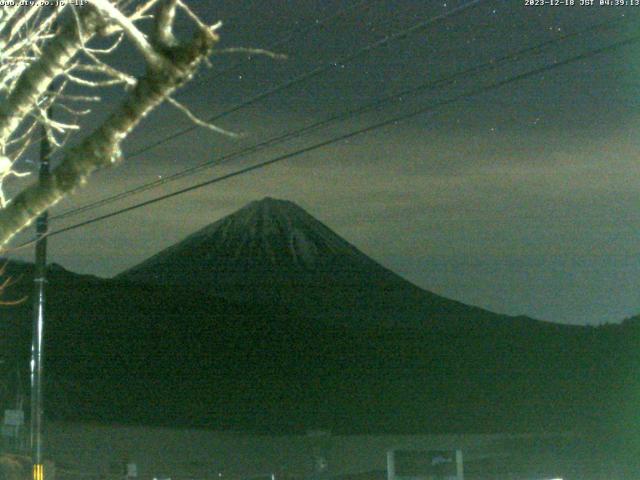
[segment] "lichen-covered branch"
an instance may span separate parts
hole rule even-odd
[[[7,206],[0,211],[0,245],[4,245],[18,232],[27,226],[42,212],[52,206],[83,183],[97,169],[119,161],[121,157],[121,142],[140,121],[148,113],[170,96],[174,90],[191,78],[200,63],[207,58],[217,40],[217,36],[212,28],[201,28],[199,34],[189,43],[171,48],[165,48],[160,54],[164,56],[163,68],[159,69],[149,66],[146,76],[139,79],[122,104],[108,117],[106,121],[90,134],[77,146],[66,151],[60,164],[53,170],[49,179],[45,182],[32,185],[13,198]],[[63,53],[57,53],[56,58],[63,59],[68,57],[70,50]],[[60,68],[57,63],[49,68]]]
[[[15,299],[5,299],[4,295],[7,289],[11,286],[16,283],[18,279],[6,275],[6,268],[8,262],[4,261],[0,267],[0,305],[6,306],[11,305],[17,305],[25,301],[26,297]]]
[[[55,78],[64,72],[71,59],[80,51],[82,44],[90,39],[96,32],[101,22],[101,16],[97,11],[85,8],[81,16],[82,32],[80,32],[77,24],[69,21],[58,33],[55,37],[46,43],[38,59],[33,62],[22,72],[13,89],[6,99],[0,103],[0,151],[10,138],[17,130],[23,119],[27,117],[41,97],[47,90]]]
[[[110,0],[90,0],[91,3],[101,12],[103,16],[109,19],[120,27],[124,33],[140,52],[144,57],[148,65],[155,68],[159,68],[163,66],[163,58],[156,51],[143,33],[135,26],[133,21],[120,11],[116,6],[112,4]]]

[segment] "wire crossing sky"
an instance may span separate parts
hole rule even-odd
[[[293,200],[373,258],[427,290],[493,311],[571,323],[617,321],[640,312],[640,258],[637,251],[639,170],[637,164],[637,82],[639,50],[635,41],[638,14],[634,8],[526,8],[518,2],[500,1],[431,3],[406,1],[328,2],[221,2],[193,5],[206,20],[223,20],[222,46],[271,47],[279,42],[285,62],[259,57],[243,62],[228,54],[213,57],[214,68],[180,93],[180,99],[204,119],[224,115],[222,127],[245,134],[239,141],[196,129],[169,107],[160,111],[125,146],[130,159],[114,170],[100,172],[89,186],[51,212],[53,216],[79,218],[50,239],[52,260],[74,271],[110,277],[255,199],[269,196]],[[194,177],[212,165],[216,165],[216,177]],[[99,211],[117,200],[120,206],[111,212]],[[241,174],[272,162],[272,168]],[[197,188],[215,182],[215,188]],[[76,228],[90,221],[91,228]]]
[[[242,157],[278,143],[304,134],[325,126],[334,122],[341,121],[411,95],[415,95],[425,90],[445,86],[456,78],[476,75],[488,69],[494,69],[509,61],[520,60],[525,55],[537,52],[572,37],[590,32],[597,29],[609,26],[613,23],[619,23],[621,19],[617,18],[612,22],[606,22],[591,26],[578,32],[573,32],[556,39],[544,42],[518,51],[502,57],[437,80],[420,85],[411,89],[381,97],[361,107],[334,115],[321,121],[267,140],[258,144],[235,151],[222,157],[207,161],[195,166],[139,186],[132,189],[61,213],[53,217],[52,220],[59,220],[101,207],[151,189],[156,188],[211,167]],[[616,48],[627,44],[616,44]],[[579,55],[578,60],[584,58]]]
[[[504,86],[510,83],[520,81],[578,61],[616,49],[634,44],[640,40],[640,36],[636,36],[620,42],[576,56],[533,70],[521,74],[487,86],[482,86],[464,94],[434,104],[423,106],[418,109],[340,136],[323,141],[289,153],[236,171],[231,173],[195,184],[183,189],[137,204],[70,226],[51,231],[48,236],[53,236],[83,227],[125,213],[205,187],[224,181],[237,176],[249,173],[274,164],[330,145],[363,134],[392,125],[396,125],[400,122],[467,98],[471,98],[482,93]]]
[[[433,24],[464,12],[486,0],[473,0],[451,11],[417,23],[408,28],[387,36],[356,51],[347,56],[305,73],[273,88],[263,92],[221,113],[208,118],[207,121],[213,122],[229,114],[243,109],[256,102],[292,87],[297,84],[315,77],[329,70],[332,65],[348,62],[374,49],[427,27]],[[199,127],[192,125],[189,127],[175,132],[170,135],[142,148],[135,150],[128,154],[128,158],[135,157],[160,145],[184,135]],[[75,212],[64,212],[53,218],[60,218],[69,216]],[[76,211],[83,211],[87,208],[81,207]],[[231,69],[226,69],[225,73]],[[279,44],[284,42],[275,42]],[[239,65],[235,64],[233,68]]]

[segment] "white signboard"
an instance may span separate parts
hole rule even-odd
[[[463,473],[462,452],[459,450],[433,450],[429,451],[419,450],[393,450],[388,453],[388,480],[463,480]]]
[[[20,426],[24,424],[24,413],[22,410],[18,410],[6,409],[4,415],[4,424],[12,426]]]
[[[138,472],[137,465],[136,463],[128,463],[126,466],[126,476],[130,478],[133,478],[138,476]]]

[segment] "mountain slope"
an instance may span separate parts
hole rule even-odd
[[[118,280],[147,284],[188,286],[237,301],[282,304],[320,320],[339,320],[374,323],[425,322],[431,317],[496,321],[496,315],[422,290],[375,262],[292,202],[268,198],[253,202],[236,212],[210,225],[117,276]]]
[[[598,422],[626,422],[637,403],[640,332],[637,322],[599,328],[568,326],[496,314],[427,293],[374,262],[293,204],[265,198],[221,220],[111,280],[77,275],[55,266],[50,269],[45,350],[47,380],[47,415],[62,419],[297,433],[310,428],[327,428],[337,432],[405,432],[554,431],[572,429]],[[0,366],[4,380],[10,378],[17,361],[27,373],[32,306],[30,300],[17,307],[0,307],[0,353],[5,361]],[[14,299],[31,292],[32,265],[12,264],[8,272],[23,278],[9,293]]]

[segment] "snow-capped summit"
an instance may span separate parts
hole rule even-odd
[[[261,200],[249,203],[245,207],[185,239],[180,245],[192,247],[198,244],[207,244],[218,252],[222,248],[231,250],[224,253],[226,258],[233,257],[241,261],[252,258],[274,266],[313,268],[315,264],[323,260],[319,257],[330,255],[355,255],[360,254],[353,247],[293,202],[267,197]]]
[[[373,310],[377,315],[409,309],[424,317],[425,309],[445,313],[478,310],[420,289],[371,259],[293,202],[268,197],[250,203],[234,213],[221,219],[117,276],[118,280],[139,283],[187,286],[236,300],[285,304],[297,308],[338,312],[359,311],[358,315],[370,315]]]
[[[123,278],[166,283],[192,283],[196,278],[195,272],[225,272],[250,273],[246,270],[254,268],[272,271],[276,269],[313,270],[329,260],[339,256],[370,262],[368,258],[293,202],[267,197],[259,201],[254,201],[232,214],[192,234],[179,243],[160,252],[139,265],[121,274],[118,278]]]
[[[258,201],[254,201],[232,214],[196,232],[177,244],[162,251],[137,266],[122,273],[117,278],[148,283],[179,284],[192,284],[217,286],[231,282],[245,283],[252,277],[273,277],[282,274],[308,274],[341,270],[347,273],[366,268],[383,269],[293,202],[267,197]]]

